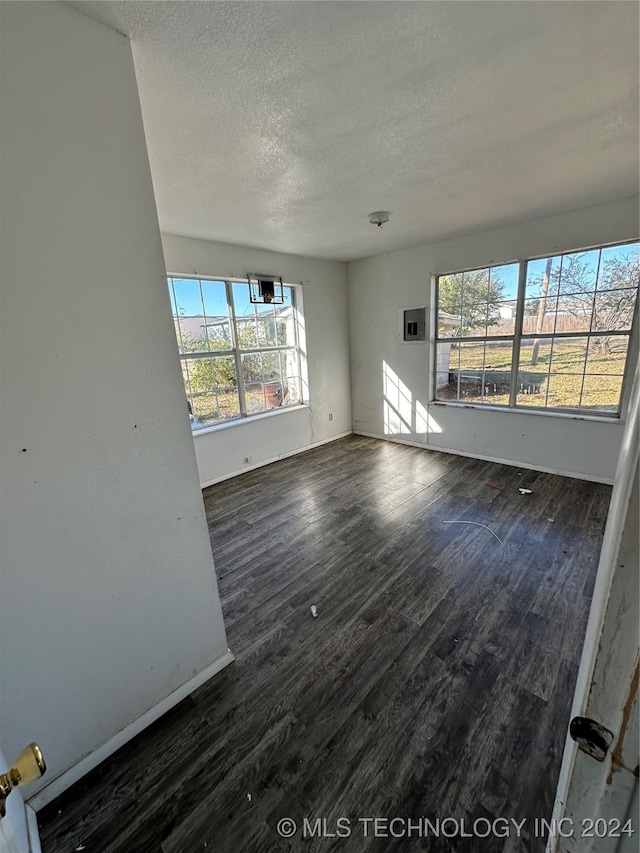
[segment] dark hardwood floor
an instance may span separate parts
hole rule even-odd
[[[354,436],[210,487],[204,495],[229,642],[237,660],[38,814],[43,852],[190,853],[208,848],[221,853],[270,853],[274,851],[455,851],[461,853],[543,853],[544,836],[535,820],[550,817],[610,493],[606,486]],[[278,824],[289,817],[298,828],[289,840],[278,835]]]

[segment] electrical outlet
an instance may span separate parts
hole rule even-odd
[[[330,420],[328,421],[332,421],[333,419],[333,413],[329,413],[328,419]]]

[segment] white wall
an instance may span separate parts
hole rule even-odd
[[[0,643],[1,652],[0,743],[9,759],[33,739],[40,744],[48,766],[47,775],[24,791],[27,798],[203,670],[224,659],[227,646],[183,390],[130,45],[125,38],[61,3],[1,3],[2,111],[2,304],[1,325],[2,411],[1,481],[2,489]]]
[[[403,306],[430,305],[431,276],[440,273],[638,237],[638,198],[632,198],[456,239],[429,244],[350,263],[348,269],[350,313],[353,419],[354,431],[517,464],[612,483],[624,428],[622,423],[514,412],[499,412],[429,403],[431,352],[430,344],[400,343],[398,309]],[[384,374],[386,370],[386,394],[393,397],[401,416],[385,428]],[[635,337],[632,358],[638,353]]]
[[[302,285],[310,405],[221,426],[194,436],[201,484],[205,485],[351,432],[351,397],[349,363],[349,342],[346,264],[305,258],[250,248],[165,234],[162,238],[168,272],[179,274],[241,278],[248,272],[279,274],[286,283]],[[248,456],[254,457],[251,465],[245,461]]]

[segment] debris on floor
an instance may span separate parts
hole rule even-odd
[[[523,495],[526,494],[532,494],[532,490],[524,488],[519,488],[519,493]]]
[[[483,484],[487,487],[504,492],[505,490],[504,488],[487,482]]]
[[[317,607],[314,605],[312,605],[310,609],[313,617],[316,618],[318,614],[317,613]]]
[[[251,793],[247,793],[247,797],[248,801],[251,801],[252,799],[252,795]]]
[[[552,523],[556,520],[553,518],[547,518],[548,522]]]
[[[481,527],[489,532],[503,545],[505,543],[495,533],[495,532],[485,525],[477,522],[462,520],[453,520],[449,521],[443,521],[443,523],[448,524],[469,524]]]

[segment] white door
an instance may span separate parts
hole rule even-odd
[[[26,812],[24,802],[18,789],[14,789],[6,800],[6,816],[0,822],[0,853],[29,853],[27,822]],[[9,769],[0,748],[0,772],[5,772]]]
[[[637,816],[639,745],[638,675],[640,620],[639,591],[639,521],[640,517],[638,447],[639,443],[640,363],[630,398],[629,413],[608,516],[571,716],[594,721],[604,727],[605,743],[611,737],[602,761],[592,757],[588,741],[580,746],[568,736],[564,753],[552,824],[556,831],[547,846],[548,853],[613,853],[639,849],[640,829]],[[590,741],[597,747],[599,739],[597,733]]]

